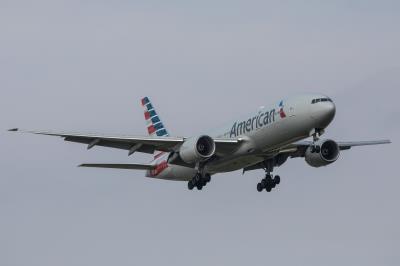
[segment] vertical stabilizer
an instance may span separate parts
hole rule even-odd
[[[156,111],[149,98],[148,97],[144,97],[141,101],[142,105],[144,108],[144,113],[148,134],[151,136],[156,136],[160,137],[169,135],[161,120]]]

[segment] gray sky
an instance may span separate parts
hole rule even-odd
[[[242,1],[94,1],[16,1],[1,0],[0,6],[0,265],[183,265],[339,265],[400,265],[400,230],[398,160],[400,64],[400,1]],[[386,146],[359,148],[343,153],[340,160],[327,168],[312,169],[302,159],[292,160],[276,171],[282,178],[281,185],[271,193],[256,193],[256,184],[262,176],[262,171],[255,171],[242,176],[240,172],[219,175],[201,192],[187,190],[186,183],[160,181],[143,178],[143,172],[88,169],[80,169],[75,166],[84,162],[147,162],[151,157],[139,154],[128,158],[126,152],[98,147],[86,152],[86,146],[66,143],[57,138],[12,134],[4,131],[12,127],[142,135],[146,133],[139,98],[150,96],[170,133],[177,135],[195,134],[284,97],[303,92],[320,92],[330,95],[337,104],[337,116],[325,136],[341,140],[363,140],[390,137],[394,143]]]

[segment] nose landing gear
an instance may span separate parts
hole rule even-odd
[[[311,133],[311,134],[313,138],[313,143],[311,147],[311,153],[320,153],[321,151],[321,147],[316,144],[320,137],[324,132],[324,130],[322,129],[314,129]]]

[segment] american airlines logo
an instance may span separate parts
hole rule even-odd
[[[285,118],[286,116],[286,115],[283,108],[284,108],[283,100],[282,100],[279,105],[280,110],[279,113],[281,118]]]
[[[265,112],[261,112],[256,116],[252,117],[247,120],[239,122],[235,122],[230,132],[230,137],[233,138],[263,127],[270,124],[271,123],[275,122],[275,118],[276,114],[280,114],[279,115],[282,119],[286,117],[286,115],[284,111],[284,105],[282,100],[279,104],[279,109],[278,113],[275,108],[269,111]]]

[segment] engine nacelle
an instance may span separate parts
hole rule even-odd
[[[308,164],[313,167],[319,167],[328,165],[336,161],[339,157],[340,153],[340,149],[338,145],[335,141],[331,140],[321,140],[316,143],[317,150],[316,148],[315,150],[313,146],[308,147],[305,154],[305,159]]]
[[[205,161],[214,155],[216,147],[214,140],[210,137],[206,135],[201,136],[192,138],[186,140],[182,145],[179,150],[179,154],[182,160],[186,163],[191,164],[197,162]]]

